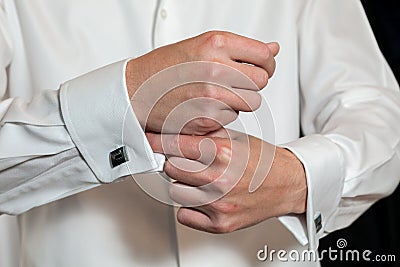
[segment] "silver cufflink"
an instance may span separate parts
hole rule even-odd
[[[314,218],[314,222],[316,230],[316,234],[317,233],[322,229],[322,217],[321,213],[317,213]]]
[[[128,161],[128,156],[126,152],[125,146],[123,146],[111,152],[110,151],[109,157],[112,168],[114,168]]]

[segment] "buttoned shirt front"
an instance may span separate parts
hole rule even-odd
[[[8,250],[0,250],[2,265],[18,266],[190,266],[264,266],[268,264],[289,266],[287,262],[261,262],[256,253],[267,246],[271,249],[300,250],[317,247],[319,238],[330,232],[348,225],[379,198],[393,191],[399,180],[400,162],[399,129],[400,104],[397,84],[378,48],[359,1],[355,0],[267,0],[241,1],[237,0],[133,1],[0,0],[0,213],[19,216],[0,218],[2,233],[0,240]],[[262,93],[264,101],[258,115],[271,111],[275,129],[263,139],[290,149],[302,162],[306,172],[308,187],[307,211],[306,215],[290,215],[268,220],[250,228],[223,235],[213,235],[193,230],[176,223],[173,208],[161,203],[145,193],[132,178],[130,173],[149,183],[157,182],[150,173],[162,170],[163,157],[153,153],[131,108],[126,89],[124,71],[127,59],[139,56],[157,48],[210,30],[228,31],[266,42],[277,41],[281,44],[276,73]],[[125,147],[128,161],[117,166],[110,165],[110,153],[121,147]],[[250,120],[251,114],[240,114],[239,119],[245,123],[249,134],[261,137]],[[311,266],[317,262],[292,262],[293,265]],[[167,193],[166,188],[159,187],[160,194]],[[12,250],[11,244],[19,244]]]

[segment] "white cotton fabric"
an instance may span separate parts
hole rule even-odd
[[[266,245],[273,250],[317,248],[319,237],[350,224],[378,199],[391,193],[399,182],[400,164],[399,128],[400,106],[398,85],[379,50],[359,0],[253,0],[204,0],[166,1],[146,0],[115,1],[75,0],[0,0],[0,213],[18,216],[1,215],[0,220],[0,267],[119,266],[184,266],[319,266],[318,262],[259,262],[256,255]],[[275,124],[275,133],[264,137],[293,151],[304,164],[309,190],[306,215],[279,217],[231,234],[213,235],[192,230],[176,223],[173,209],[147,196],[128,175],[160,171],[164,158],[153,153],[129,105],[124,78],[125,59],[139,56],[155,48],[199,34],[209,30],[229,31],[266,42],[278,41],[281,46],[275,75],[261,93],[265,100],[261,110],[271,109]],[[113,169],[109,162],[109,153],[120,146],[126,146],[130,161]],[[239,116],[251,134],[258,135],[247,113]],[[313,218],[322,214],[322,230],[316,234]]]

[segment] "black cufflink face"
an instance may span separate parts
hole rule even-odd
[[[109,156],[110,160],[111,167],[114,168],[128,161],[129,160],[127,155],[125,147],[123,146],[109,153],[111,154]]]
[[[314,221],[316,229],[316,233],[318,233],[322,228],[322,217],[320,213],[315,217]]]

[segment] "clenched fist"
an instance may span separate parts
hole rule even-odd
[[[236,119],[239,111],[252,111],[258,108],[261,102],[261,97],[257,91],[265,87],[269,78],[273,75],[275,68],[275,57],[280,49],[277,43],[268,44],[231,33],[225,32],[213,31],[173,44],[162,47],[140,57],[132,60],[127,64],[126,77],[127,86],[133,109],[142,127],[148,131],[170,133],[177,133],[202,135],[214,131]]]

